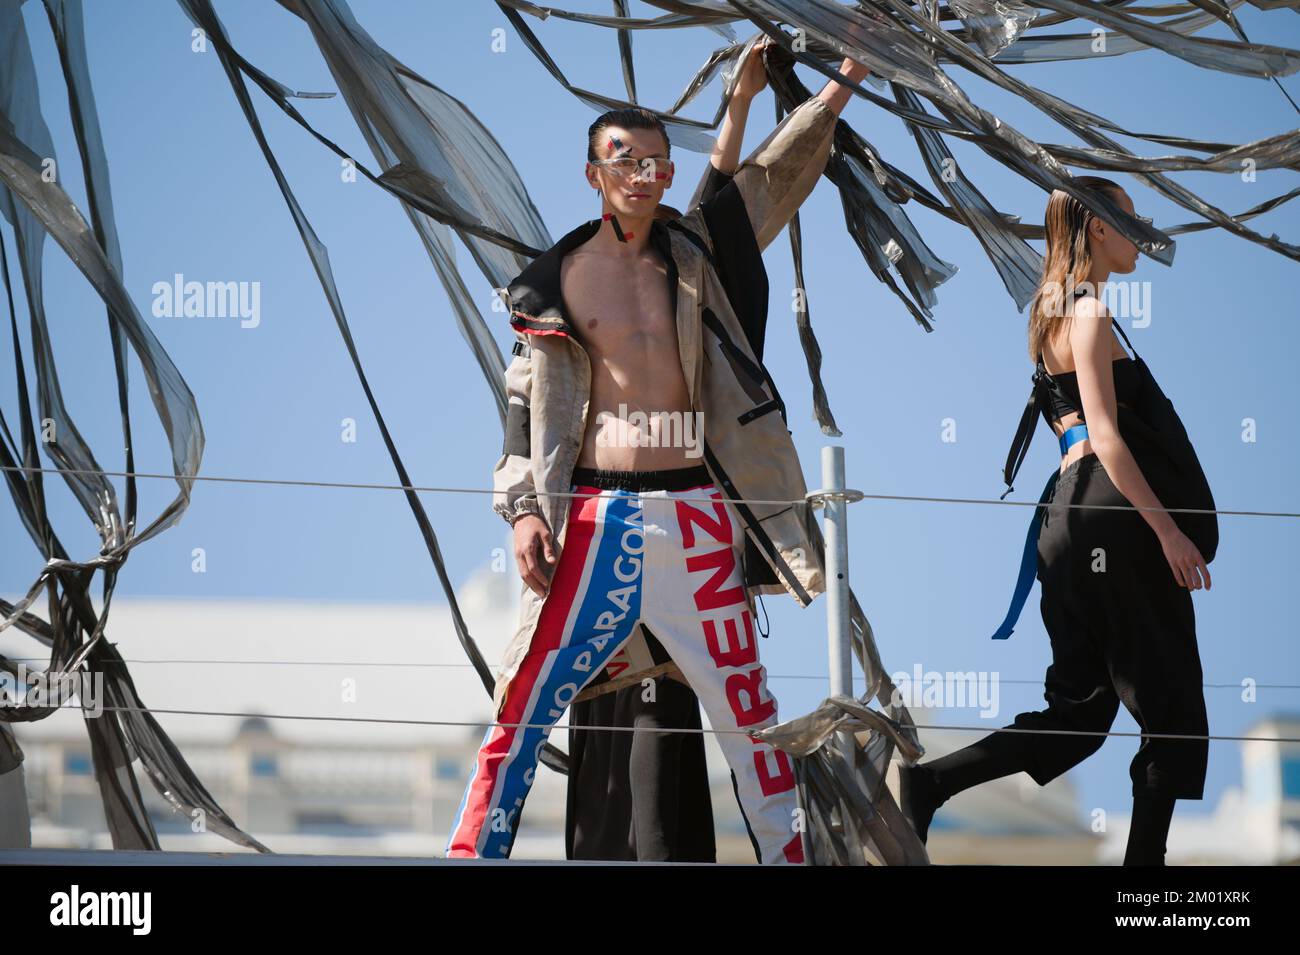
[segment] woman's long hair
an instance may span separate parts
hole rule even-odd
[[[1041,278],[1030,307],[1028,342],[1031,361],[1036,361],[1045,343],[1050,340],[1070,312],[1071,302],[1067,302],[1067,295],[1087,280],[1093,264],[1087,240],[1087,226],[1094,215],[1080,200],[1061,190],[1054,190],[1050,195],[1044,217],[1046,246]],[[1075,176],[1072,182],[1087,189],[1110,191],[1112,200],[1117,201],[1121,186],[1112,180],[1096,176]]]

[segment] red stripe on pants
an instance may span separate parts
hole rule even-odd
[[[571,609],[580,597],[581,584],[594,534],[601,498],[593,496],[572,498],[564,546],[551,588],[545,600],[527,653],[518,671],[510,680],[497,723],[520,723],[548,652],[560,646]],[[501,763],[510,754],[518,729],[514,726],[496,726],[488,741],[481,747],[468,797],[448,855],[477,855],[479,836],[490,812]],[[577,493],[600,493],[596,488],[576,488]]]

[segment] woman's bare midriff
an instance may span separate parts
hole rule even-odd
[[[1083,457],[1093,453],[1091,442],[1088,438],[1084,439],[1073,444],[1062,458],[1060,468],[1061,474],[1073,463]],[[1070,428],[1083,422],[1078,412],[1072,412],[1052,423],[1053,430],[1058,438]],[[1119,407],[1130,407],[1126,402],[1116,402]]]
[[[1062,458],[1060,470],[1062,474],[1068,466],[1086,455],[1094,453],[1089,439],[1086,438],[1073,444]],[[1079,412],[1071,412],[1052,423],[1053,430],[1058,438],[1070,428],[1083,422]],[[1121,346],[1117,337],[1112,333],[1111,337],[1112,349],[1111,362],[1129,358],[1128,354]],[[1048,372],[1053,375],[1074,373],[1074,368],[1059,372]],[[1119,406],[1128,407],[1126,402],[1117,402]]]

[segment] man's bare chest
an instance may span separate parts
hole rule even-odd
[[[577,255],[565,259],[561,271],[561,291],[569,317],[583,346],[596,353],[616,354],[631,346],[640,349],[657,345],[674,351],[676,344],[676,301],[668,286],[667,269],[657,256],[647,255],[631,261],[610,260],[606,257]]]

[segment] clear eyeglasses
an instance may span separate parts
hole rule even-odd
[[[626,157],[591,161],[593,165],[604,167],[620,178],[626,178],[638,174],[643,178],[654,180],[665,177],[669,171],[670,161],[666,159],[651,157],[640,158]]]

